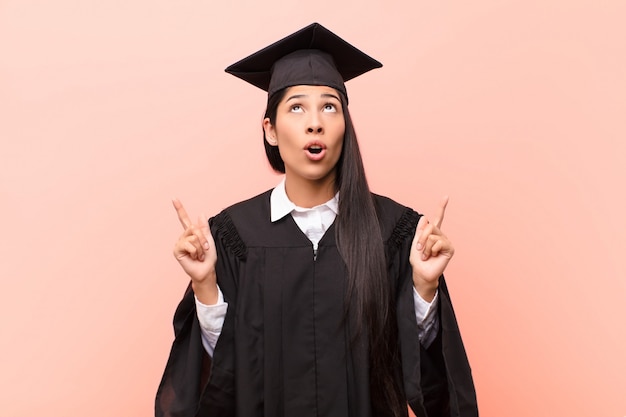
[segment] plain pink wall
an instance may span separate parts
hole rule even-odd
[[[623,261],[626,233],[624,184],[626,176],[626,4],[622,1],[399,1],[237,2],[163,1],[1,0],[0,5],[0,331],[0,416],[148,416],[172,338],[171,317],[187,281],[170,253],[180,229],[169,199],[179,196],[191,212],[214,214],[225,206],[269,188],[278,181],[265,162],[259,133],[265,94],[222,72],[228,64],[313,21],[318,21],[383,62],[385,67],[348,83],[352,110],[373,189],[430,214],[443,194],[452,196],[444,227],[458,249],[447,275],[473,369],[482,416],[626,416],[626,269]]]

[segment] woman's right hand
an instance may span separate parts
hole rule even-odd
[[[217,257],[216,249],[206,216],[200,216],[196,225],[191,221],[181,202],[174,198],[173,204],[184,230],[175,244],[173,253],[185,272],[191,277],[192,287],[200,303],[211,305],[217,303],[217,288],[215,268]]]

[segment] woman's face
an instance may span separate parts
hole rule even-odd
[[[305,180],[317,182],[334,182],[336,166],[342,151],[345,123],[339,93],[331,87],[302,85],[288,88],[277,108],[275,124],[271,124],[269,118],[264,119],[263,125],[267,141],[272,145],[277,146],[285,165],[285,172],[288,179],[297,180]]]

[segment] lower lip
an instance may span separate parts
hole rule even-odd
[[[326,149],[322,149],[321,152],[317,153],[311,153],[310,151],[306,150],[305,151],[306,156],[312,161],[318,161],[322,159],[325,155],[326,151]]]

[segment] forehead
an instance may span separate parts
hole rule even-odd
[[[339,100],[340,93],[335,89],[331,87],[326,86],[308,85],[297,85],[295,86],[289,87],[286,91],[283,101],[287,100],[295,95],[300,96],[310,97],[312,98],[331,95],[337,97]]]

